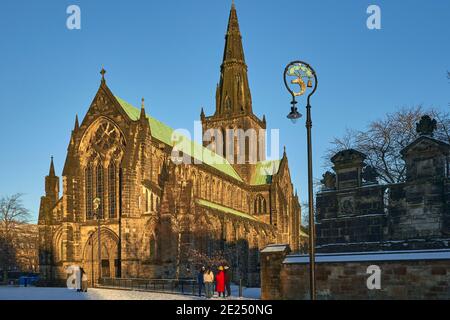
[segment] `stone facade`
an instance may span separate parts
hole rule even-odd
[[[322,182],[324,186],[316,199],[316,287],[318,299],[450,299],[450,230],[449,226],[450,208],[450,144],[433,138],[433,121],[425,115],[417,126],[421,136],[401,151],[401,155],[406,165],[406,182],[388,185],[378,185],[375,170],[364,163],[366,156],[356,150],[342,150],[332,158],[334,173],[328,172],[324,174]],[[309,299],[309,256],[289,254],[290,248],[285,245],[272,245],[261,251],[262,297],[266,299]],[[381,273],[381,289],[369,289],[366,284],[368,277],[367,268],[372,265],[377,266]]]
[[[438,249],[439,250],[417,251],[383,252],[375,254],[341,254],[337,255],[329,254],[317,254],[316,259],[316,282],[317,298],[323,300],[408,299],[450,299],[450,250]],[[262,276],[262,298],[275,300],[280,299],[296,300],[309,299],[309,265],[307,256],[286,255],[288,248],[281,252],[269,252],[262,255],[262,269],[277,272],[278,278],[272,274]],[[380,273],[380,289],[367,287],[367,282],[372,273],[367,271],[370,266],[378,266]]]
[[[322,252],[413,249],[432,248],[445,248],[450,246],[450,144],[434,139],[431,134],[423,134],[411,144],[401,151],[401,155],[406,164],[406,179],[404,183],[382,185],[378,184],[372,168],[364,164],[365,155],[355,150],[344,150],[338,153],[332,158],[334,173],[327,172],[323,178],[324,189],[316,195],[316,224],[317,250]]]
[[[76,120],[71,136],[62,177],[62,197],[59,193],[59,178],[55,173],[52,159],[49,175],[45,179],[45,194],[42,198],[39,217],[40,265],[42,276],[50,281],[65,278],[64,270],[68,265],[77,264],[84,267],[88,275],[97,278],[98,255],[97,216],[101,217],[101,277],[167,278],[191,276],[190,272],[199,262],[192,257],[209,257],[219,254],[230,263],[235,278],[243,277],[248,285],[257,285],[259,281],[259,250],[268,244],[278,242],[289,243],[294,250],[299,248],[300,206],[291,181],[286,152],[279,161],[267,161],[260,156],[255,163],[247,160],[239,164],[226,159],[235,159],[239,148],[228,148],[224,154],[213,145],[206,148],[185,140],[180,144],[175,143],[172,129],[146,114],[143,100],[140,110],[115,96],[108,87],[102,70],[101,85],[81,124]],[[204,130],[212,129],[221,132],[225,129],[265,129],[265,119],[260,120],[253,112],[236,11],[233,5],[228,26],[215,115],[207,118],[202,111],[201,118]],[[98,209],[94,207],[94,198],[100,198]],[[256,150],[264,150],[265,145],[259,145]]]

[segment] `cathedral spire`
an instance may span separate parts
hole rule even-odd
[[[55,205],[59,198],[59,178],[56,176],[55,171],[53,160],[53,156],[51,156],[51,160],[49,172],[48,176],[45,177],[45,194],[50,207],[52,207]]]
[[[54,167],[53,156],[51,156],[51,161],[50,165],[49,174],[48,176],[50,177],[54,177],[56,176]]]
[[[201,114],[202,129],[204,133],[211,129],[222,132],[222,140],[223,150],[219,149],[215,150],[226,159],[233,163],[233,167],[244,181],[250,182],[253,174],[251,168],[255,161],[265,161],[265,135],[266,123],[258,118],[252,111],[252,101],[249,84],[239,23],[236,8],[233,1],[230,10],[227,29],[225,36],[225,46],[223,56],[223,60],[220,69],[220,77],[216,89],[216,109],[214,115],[203,117]],[[257,137],[257,141],[252,144],[245,142],[245,148],[237,147],[241,142],[236,140],[238,131],[233,132],[234,138],[228,134],[230,128],[246,131],[250,129],[255,130]],[[204,146],[208,148],[208,144],[204,140]]]
[[[203,107],[202,106],[200,115],[201,119],[204,119],[205,117],[205,115]]]
[[[221,70],[220,82],[217,88],[216,95],[216,115],[225,116],[234,116],[252,113],[251,96],[248,82],[247,71],[247,67],[245,60],[242,41],[236,9],[233,2],[231,8],[228,23],[227,31],[225,37],[225,45]]]
[[[223,62],[234,60],[238,61],[245,64],[244,52],[243,51],[242,41],[237,14],[235,6],[233,2],[230,12],[228,23],[227,32],[225,37],[226,41],[224,54],[223,58]]]

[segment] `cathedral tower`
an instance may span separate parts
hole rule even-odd
[[[244,180],[250,179],[252,164],[265,159],[265,133],[266,125],[265,118],[261,120],[253,114],[251,97],[241,35],[236,10],[233,2],[230,12],[227,31],[225,38],[225,45],[219,83],[216,89],[216,109],[214,115],[207,117],[201,111],[201,116],[204,139],[204,145],[226,158],[235,168]]]

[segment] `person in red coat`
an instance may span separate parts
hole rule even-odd
[[[224,270],[222,266],[218,267],[219,271],[217,275],[216,276],[216,291],[218,292],[218,296],[221,297],[221,293],[225,299],[225,277]]]

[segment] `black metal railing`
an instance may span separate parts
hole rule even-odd
[[[98,282],[101,287],[122,289],[143,291],[167,293],[189,295],[198,295],[198,284],[195,280],[187,279],[151,279],[129,278],[103,278]]]

